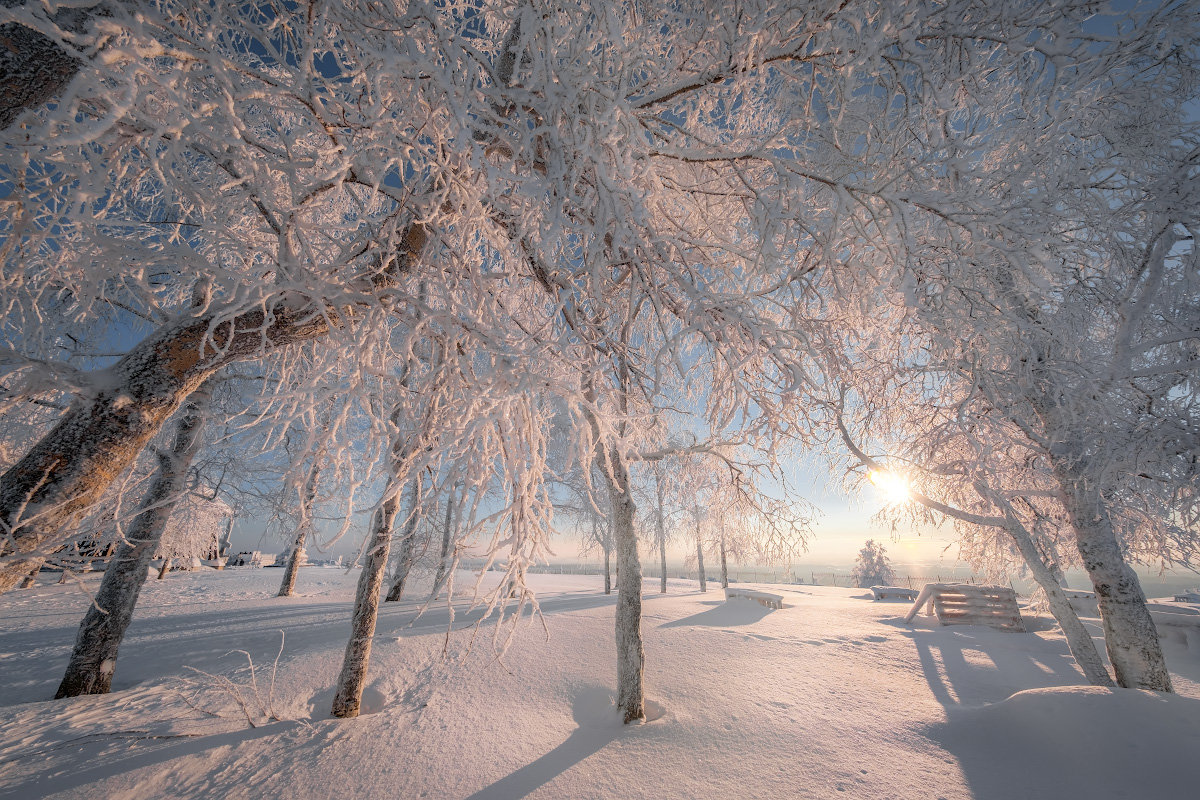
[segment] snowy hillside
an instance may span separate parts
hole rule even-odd
[[[602,595],[600,577],[532,576],[546,624],[523,624],[502,660],[495,655],[492,624],[475,627],[473,614],[461,614],[447,638],[445,607],[431,609],[414,623],[415,603],[384,604],[362,717],[346,722],[327,718],[343,649],[356,573],[310,567],[301,573],[298,597],[274,598],[279,571],[250,569],[178,574],[148,584],[120,658],[112,695],[51,701],[88,598],[71,586],[46,585],[0,596],[0,796],[18,798],[695,798],[1009,798],[1196,797],[1200,789],[1200,653],[1178,640],[1165,643],[1179,696],[1086,687],[1052,624],[1034,620],[1029,634],[1005,633],[977,627],[940,628],[927,616],[903,625],[904,604],[872,602],[864,590],[779,586],[787,607],[774,611],[678,580],[665,598],[647,581],[645,623],[649,723],[622,727],[614,709],[613,598]],[[271,670],[282,632],[285,639],[271,696]],[[229,689],[241,693],[253,728]],[[256,664],[256,692],[243,653]]]

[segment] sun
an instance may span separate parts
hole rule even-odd
[[[868,475],[870,481],[882,494],[887,504],[897,504],[906,502],[911,499],[911,492],[908,480],[903,475],[887,470],[881,470],[871,469]]]

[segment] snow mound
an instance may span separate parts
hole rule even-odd
[[[1200,700],[1177,695],[1125,689],[1107,689],[1089,686],[1033,689],[1019,692],[1000,703],[953,713],[947,723],[929,728],[928,735],[960,760],[961,767],[977,798],[1022,797],[1087,798],[1193,797],[1200,784],[1200,759],[1181,758],[1181,754],[1200,752]]]

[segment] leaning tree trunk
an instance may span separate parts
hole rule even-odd
[[[618,591],[616,613],[617,675],[617,707],[625,723],[645,718],[644,679],[644,652],[641,628],[642,580],[636,533],[634,526],[635,506],[632,496],[628,471],[617,453],[611,452],[609,470],[601,470],[606,477],[612,510],[611,524],[617,552],[617,587]]]
[[[35,29],[15,23],[0,25],[0,75],[5,76],[0,82],[0,131],[12,125],[24,110],[40,108],[64,89],[81,67],[81,59]],[[92,9],[64,9],[52,16],[56,23],[80,33]],[[4,6],[11,6],[12,2],[5,2]]]
[[[697,527],[696,538],[696,549],[698,569],[699,585],[701,593],[707,592],[707,585],[704,560],[703,551],[703,544],[698,527]]]
[[[109,563],[94,601],[82,621],[65,674],[55,696],[59,698],[90,694],[102,694],[110,691],[119,647],[132,618],[141,589],[146,579],[150,560],[160,541],[171,513],[184,487],[188,470],[200,443],[210,393],[203,388],[192,395],[178,423],[171,452],[159,454],[159,468],[124,539]]]
[[[315,456],[304,486],[300,507],[300,517],[292,547],[277,597],[289,597],[293,595],[299,569],[306,559],[305,549],[307,538],[312,526],[312,515],[321,468],[319,463],[321,456],[319,451]]]
[[[22,580],[19,587],[23,589],[35,587],[37,581],[37,577],[40,572],[42,564],[39,560],[31,569],[29,573]]]
[[[1138,578],[1123,556],[1107,506],[1099,490],[1086,484],[1083,478],[1070,475],[1068,469],[1060,466],[1056,470],[1064,490],[1064,500],[1075,531],[1078,550],[1096,593],[1104,631],[1106,647],[1118,686],[1172,692],[1173,688],[1163,655],[1159,638]]]
[[[431,598],[436,597],[441,590],[447,579],[449,555],[455,519],[451,514],[455,506],[455,487],[452,487],[447,498],[447,505],[443,528],[438,567],[436,573],[433,588],[431,592]]]
[[[378,613],[382,585],[390,551],[392,528],[399,503],[397,494],[387,498],[372,517],[371,538],[357,586],[351,635],[346,647],[344,658],[331,711],[332,716],[339,718],[354,718],[359,714]]]
[[[226,364],[257,357],[285,345],[320,338],[347,318],[351,309],[336,309],[304,301],[294,292],[281,292],[270,302],[232,317],[215,305],[203,314],[182,316],[155,331],[104,372],[104,384],[86,402],[74,407],[0,479],[0,526],[10,532],[0,550],[0,556],[11,556],[0,570],[0,594],[14,588],[42,558],[43,547],[54,544],[77,516],[91,508],[117,476],[125,471],[163,424],[204,380]],[[381,290],[395,284],[416,262],[428,238],[428,230],[419,223],[408,227],[401,253],[385,270],[362,276],[364,290]]]
[[[1034,579],[1045,594],[1052,614],[1062,630],[1074,659],[1091,685],[1112,687],[1113,683],[1090,634],[1083,625],[1065,593],[1060,581],[1061,571],[1050,568],[1028,530],[1009,515],[1010,524],[1003,527],[1015,543]],[[992,494],[978,484],[976,488],[981,496],[988,497]]]
[[[385,601],[390,602],[399,601],[403,595],[409,575],[414,564],[416,551],[415,546],[416,532],[420,517],[419,513],[420,503],[420,482],[419,477],[413,480],[409,487],[410,501],[408,505],[409,509],[409,514],[399,540],[400,550],[396,568],[396,576],[386,596]]]

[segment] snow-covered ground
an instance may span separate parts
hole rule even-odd
[[[415,620],[415,603],[384,604],[362,717],[346,722],[326,718],[348,630],[355,572],[310,567],[301,573],[297,598],[275,599],[279,570],[206,571],[149,581],[119,661],[112,695],[51,701],[88,599],[72,586],[45,585],[0,596],[0,796],[19,798],[654,798],[1183,798],[1200,796],[1200,651],[1175,636],[1165,646],[1179,696],[1086,688],[1056,629],[1045,619],[1026,635],[969,626],[942,628],[923,616],[904,626],[905,604],[871,602],[869,591],[826,587],[776,587],[788,605],[774,612],[745,599],[724,603],[719,589],[701,595],[694,582],[673,581],[665,597],[647,580],[644,629],[651,722],[622,727],[614,710],[613,598],[602,595],[600,577],[532,575],[546,625],[523,623],[502,659],[493,647],[494,626],[462,613],[448,637],[444,605]],[[271,694],[271,669],[283,631],[283,646]],[[238,709],[234,690],[246,701],[254,727]],[[242,652],[254,660],[257,692]],[[273,708],[278,721],[266,719],[259,706]]]

